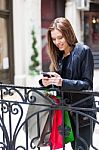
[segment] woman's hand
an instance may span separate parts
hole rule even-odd
[[[50,75],[50,79],[49,77],[43,77],[42,80],[42,84],[46,87],[50,85],[62,86],[62,79],[60,75],[55,72],[47,72],[49,73],[46,73]]]

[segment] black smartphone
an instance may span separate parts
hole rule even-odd
[[[51,76],[46,72],[42,72],[41,75],[42,73],[44,77],[46,77],[50,78]]]

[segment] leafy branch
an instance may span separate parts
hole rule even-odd
[[[33,53],[31,57],[31,62],[32,62],[30,66],[29,65],[30,74],[33,75],[39,74],[39,70],[36,68],[39,66],[38,55],[38,51],[36,47],[37,41],[36,39],[34,30],[33,29],[31,35],[32,33],[32,42],[33,40],[32,45]]]

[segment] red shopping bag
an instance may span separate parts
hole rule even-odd
[[[51,145],[52,143],[52,150],[55,150],[63,147],[63,143],[62,128],[62,120],[63,122],[62,117],[62,110],[54,110],[53,115],[52,128],[50,136],[50,140],[49,138]],[[73,133],[70,121],[69,115],[67,111],[64,112],[64,116],[65,132],[66,132],[65,135],[65,140],[64,138],[65,143],[67,143],[73,141],[74,139]],[[55,96],[51,96],[52,99],[55,100],[56,103],[59,104],[59,98],[58,98]]]

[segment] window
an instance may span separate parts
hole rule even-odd
[[[0,81],[4,83],[13,83],[14,75],[13,77],[14,73],[14,66],[13,49],[13,28],[12,11],[12,0],[0,0]]]

